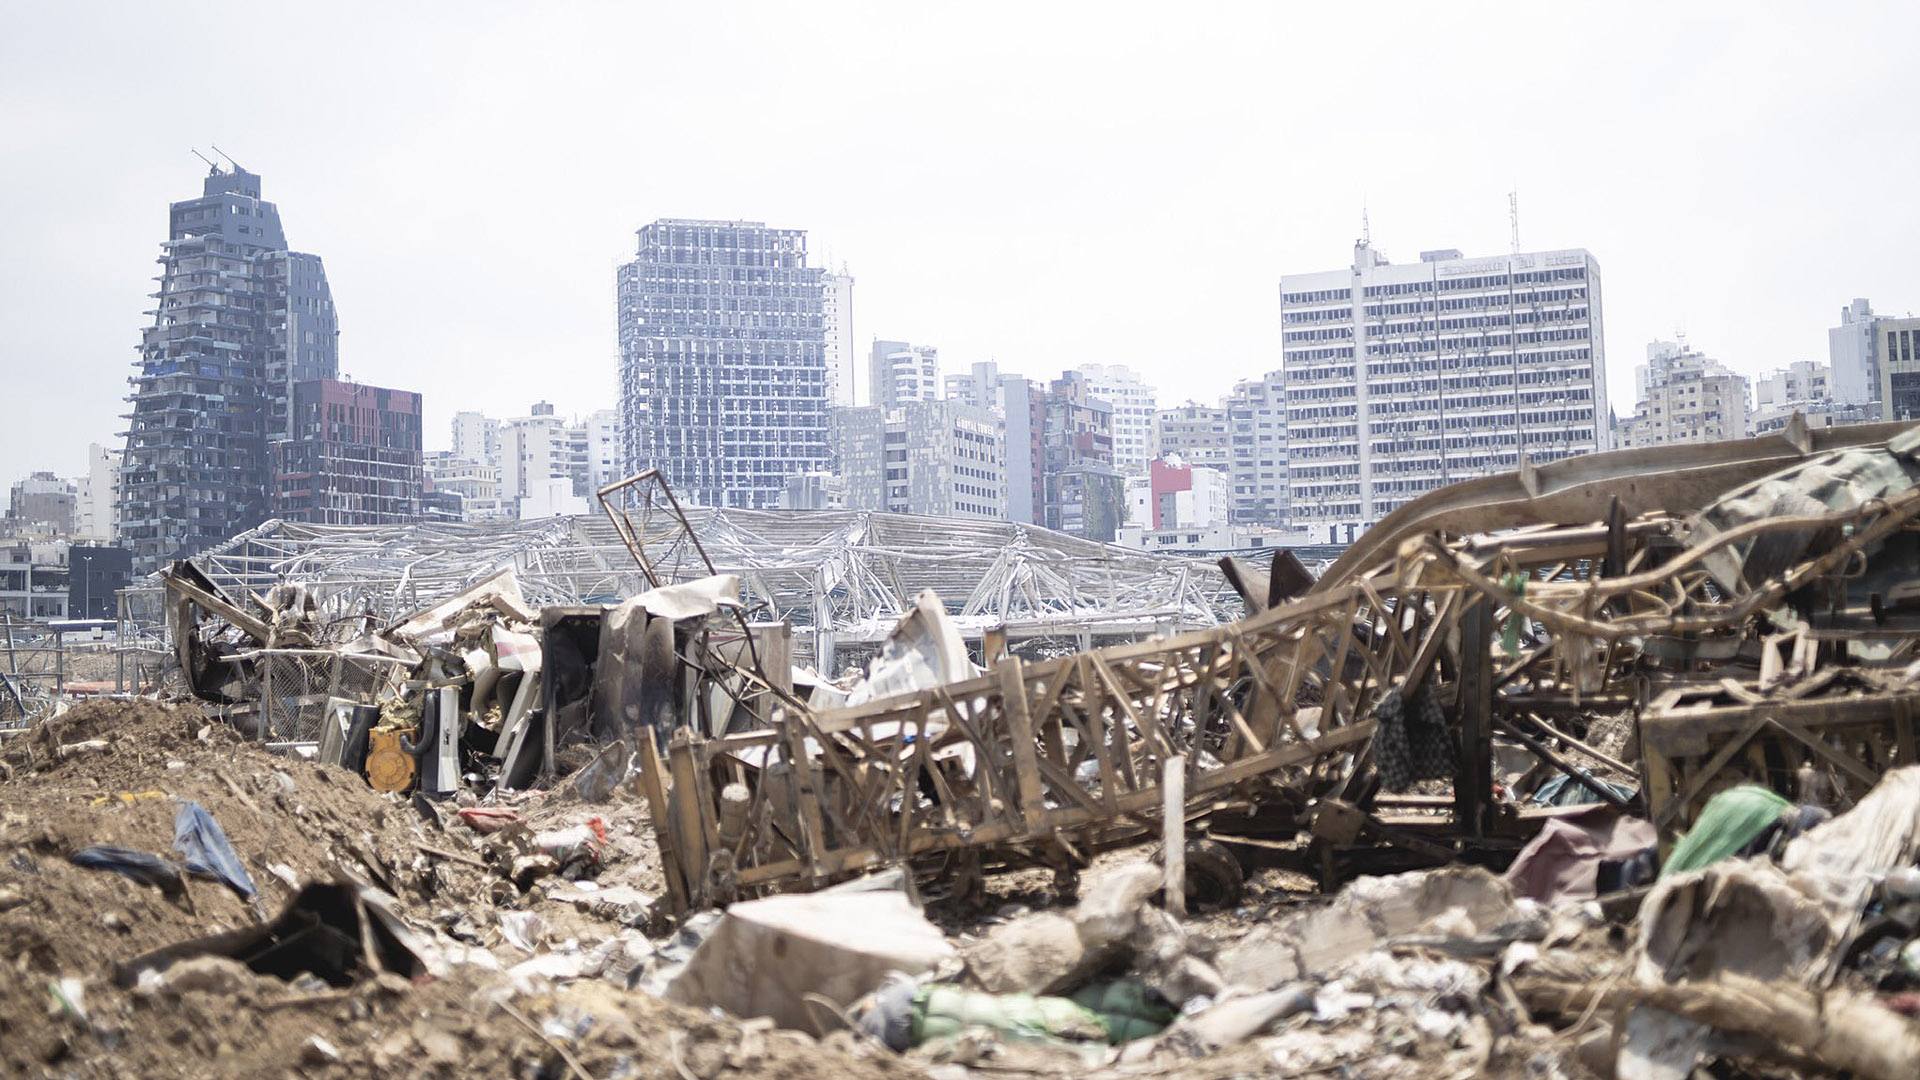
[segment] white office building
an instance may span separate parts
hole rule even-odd
[[[1154,426],[1157,405],[1155,388],[1146,384],[1136,372],[1124,365],[1086,363],[1076,369],[1088,378],[1094,396],[1112,405],[1113,465],[1125,475],[1143,474],[1153,456]]]
[[[1425,251],[1418,263],[1394,265],[1363,239],[1350,267],[1281,278],[1288,487],[1292,526],[1314,542],[1345,543],[1409,500],[1454,481],[1514,470],[1523,458],[1540,463],[1608,448],[1599,264],[1584,248],[1465,259],[1457,250]]]
[[[1832,397],[1836,403],[1846,405],[1866,405],[1880,400],[1881,387],[1879,317],[1874,312],[1868,298],[1857,298],[1841,311],[1840,325],[1829,329],[1829,354]]]

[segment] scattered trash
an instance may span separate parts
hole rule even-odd
[[[184,800],[176,816],[174,850],[184,856],[186,869],[191,873],[220,880],[241,897],[252,897],[257,890],[218,823],[199,803]]]

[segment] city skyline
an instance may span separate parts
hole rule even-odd
[[[17,214],[11,248],[47,258],[15,259],[4,282],[18,307],[0,351],[0,371],[47,406],[0,433],[3,472],[75,471],[88,440],[110,442],[159,202],[198,170],[185,148],[219,146],[273,179],[282,203],[301,206],[301,246],[324,252],[342,308],[350,374],[426,392],[426,432],[439,433],[457,408],[506,413],[532,393],[580,413],[615,401],[617,354],[606,281],[636,227],[660,216],[745,216],[814,236],[815,264],[857,277],[857,349],[878,337],[931,342],[954,371],[985,360],[1036,374],[1090,361],[1127,364],[1176,401],[1216,401],[1236,382],[1280,367],[1278,277],[1337,263],[1369,217],[1374,245],[1401,263],[1437,246],[1494,256],[1509,249],[1508,192],[1517,187],[1523,248],[1588,247],[1609,271],[1608,328],[1617,350],[1686,330],[1748,376],[1821,354],[1834,311],[1861,295],[1898,315],[1920,291],[1920,274],[1897,257],[1914,215],[1898,193],[1915,151],[1883,139],[1870,167],[1854,164],[1858,137],[1895,126],[1900,70],[1890,56],[1850,46],[1866,28],[1894,35],[1920,20],[1901,8],[1738,20],[1722,12],[1625,9],[1596,14],[1488,8],[1486,41],[1456,40],[1437,72],[1457,110],[1405,112],[1404,100],[1437,76],[1423,43],[1440,12],[1363,20],[1335,13],[1234,7],[1171,29],[1118,9],[1097,23],[1047,11],[1030,42],[993,32],[994,19],[909,11],[850,21],[851,9],[741,8],[718,14],[603,10],[605,31],[583,36],[585,15],[544,18],[481,5],[434,57],[409,46],[442,29],[426,16],[387,11],[331,22],[253,11],[214,32],[233,46],[276,34],[287,54],[237,56],[242,71],[299,71],[238,106],[149,58],[181,31],[158,12],[29,12],[0,86],[13,206],[86,205],[86,214]],[[717,19],[738,35],[740,82],[689,110],[620,109],[618,42],[658,34],[696,37]],[[925,81],[866,85],[848,57],[907,46],[924,58]],[[854,160],[870,142],[917,166],[909,193]],[[646,169],[643,133],[701,150],[684,169]],[[135,77],[178,101],[161,120],[123,105]],[[1367,42],[1363,78],[1310,47],[1331,38]],[[1139,303],[1138,267],[1178,257],[1186,269],[1155,281],[1151,303]],[[1551,45],[1551,83],[1504,61]],[[636,78],[670,88],[693,60],[669,57]],[[845,112],[831,132],[796,121],[823,99]],[[1521,138],[1496,140],[1476,116],[1496,106]],[[1055,31],[1089,41],[1088,49],[1041,55]],[[747,122],[771,142],[744,147],[725,132]],[[1631,409],[1616,357],[1610,406]],[[1367,114],[1364,138],[1335,115]],[[1648,67],[1670,74],[1651,88],[1636,83]],[[1706,275],[1696,255],[1740,269]],[[775,153],[791,167],[746,167]],[[1445,169],[1407,169],[1426,155]]]

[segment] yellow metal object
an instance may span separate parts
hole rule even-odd
[[[416,761],[400,747],[404,731],[393,729],[383,730],[377,729],[369,733],[370,747],[366,760],[366,775],[370,785],[376,790],[394,792],[405,792],[414,785],[416,773]]]

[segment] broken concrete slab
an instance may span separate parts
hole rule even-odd
[[[766,1016],[785,1027],[820,1035],[838,1024],[830,1015],[817,1015],[805,998],[816,994],[844,1008],[880,986],[889,972],[921,975],[959,959],[952,945],[901,892],[874,891],[803,895],[780,895],[731,905],[680,972],[667,983],[664,996],[671,1000],[704,1007],[714,1005],[743,1018]]]

